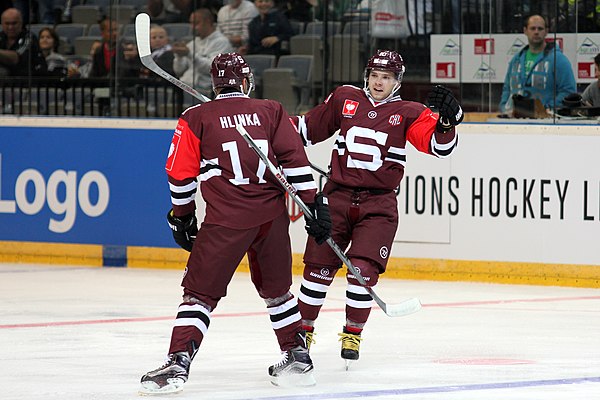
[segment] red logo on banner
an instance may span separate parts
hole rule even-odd
[[[396,15],[391,13],[385,12],[377,12],[375,15],[375,20],[378,21],[385,21],[402,20],[406,18],[405,16],[401,15]]]
[[[592,62],[579,62],[577,66],[578,79],[582,79],[593,78],[595,74],[593,70],[594,63]]]
[[[343,108],[342,115],[347,116],[351,116],[355,115],[357,109],[359,104],[357,101],[350,100],[346,99],[344,103]]]
[[[436,78],[455,78],[456,76],[456,63],[452,62],[443,62],[441,63],[436,63]]]
[[[474,54],[479,55],[489,55],[494,54],[494,47],[495,43],[494,39],[490,38],[482,38],[478,39],[474,39]]]

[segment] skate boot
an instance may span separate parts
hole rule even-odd
[[[360,333],[350,333],[344,326],[343,333],[339,333],[340,339],[338,339],[342,342],[341,351],[341,356],[346,362],[346,370],[348,370],[350,363],[359,359],[359,352],[360,342],[362,339]]]
[[[183,384],[187,381],[188,377],[191,360],[187,352],[177,352],[179,353],[169,354],[165,363],[159,368],[145,374],[141,379],[141,385],[140,394],[160,394],[180,392],[183,388]]]
[[[276,386],[312,386],[316,384],[313,374],[313,364],[308,352],[306,344],[307,340],[304,332],[298,333],[299,339],[299,345],[282,353],[283,357],[280,362],[269,367],[268,372],[271,377],[272,384]]]

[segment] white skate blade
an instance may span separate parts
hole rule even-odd
[[[348,371],[350,366],[352,365],[350,364],[352,364],[357,360],[344,359],[345,363],[345,370]]]
[[[159,387],[155,382],[149,381],[141,383],[141,387],[139,390],[139,395],[158,395],[176,393],[182,391],[183,389],[184,380],[180,378],[172,378],[167,380],[167,384],[163,387]]]
[[[271,383],[276,386],[283,387],[301,387],[314,386],[316,385],[316,381],[313,374],[313,370],[300,374],[295,373],[281,374],[277,376],[271,376]]]

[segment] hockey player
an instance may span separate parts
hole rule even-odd
[[[141,379],[141,393],[146,394],[178,392],[187,380],[191,363],[209,328],[212,313],[221,298],[226,295],[226,289],[238,265],[247,252],[253,282],[260,297],[264,299],[283,357],[282,361],[267,369],[272,382],[277,385],[283,376],[291,377],[292,383],[300,385],[314,385],[313,365],[307,349],[296,298],[289,292],[292,281],[290,240],[288,231],[289,219],[283,190],[236,130],[236,124],[242,124],[274,163],[280,167],[301,198],[315,211],[315,219],[307,223],[307,232],[321,243],[328,238],[331,224],[325,198],[316,192],[316,187],[302,143],[281,104],[274,101],[248,98],[253,86],[253,75],[243,57],[236,53],[218,54],[212,62],[211,77],[216,100],[186,109],[180,117],[173,138],[166,165],[172,203],[167,219],[175,240],[181,247],[191,252],[183,279],[183,299],[174,323],[167,360],[161,367],[145,374]],[[201,193],[206,203],[206,215],[198,231],[195,213],[195,197],[198,187],[196,176],[199,176]]]
[[[402,179],[406,162],[406,146],[409,141],[418,151],[438,157],[447,157],[457,146],[457,134],[455,128],[463,119],[462,109],[450,91],[440,86],[435,87],[429,96],[428,103],[438,109],[439,115],[420,103],[402,100],[396,93],[400,87],[405,69],[401,56],[395,51],[379,50],[369,60],[364,72],[364,88],[345,86],[336,88],[325,101],[303,116],[293,118],[306,145],[322,142],[339,131],[332,154],[327,182],[323,191],[329,200],[332,223],[332,238],[343,250],[350,244],[347,255],[371,287],[376,285],[380,276],[385,270],[398,223],[396,191]],[[309,348],[313,341],[314,325],[334,277],[341,266],[340,260],[328,246],[319,246],[309,237],[304,256],[305,267],[299,297],[299,306]],[[360,285],[353,275],[347,273],[346,320],[341,334],[341,358],[348,360],[358,360],[361,334],[369,316],[373,300],[365,288]]]

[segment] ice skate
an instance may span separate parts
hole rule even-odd
[[[187,352],[179,352],[169,355],[165,363],[159,368],[145,374],[141,379],[141,388],[138,393],[145,395],[174,393],[183,390],[183,384],[187,381],[188,377],[191,360]]]
[[[360,342],[362,339],[360,333],[357,334],[351,333],[344,327],[343,332],[338,334],[342,343],[341,352],[341,356],[345,361],[345,369],[348,370],[351,363],[359,359],[359,352]]]
[[[283,352],[283,357],[280,362],[269,367],[268,373],[271,377],[272,384],[276,386],[312,386],[316,384],[313,374],[313,364],[308,352],[306,344],[306,336],[303,334],[298,334],[301,344],[294,348]]]

